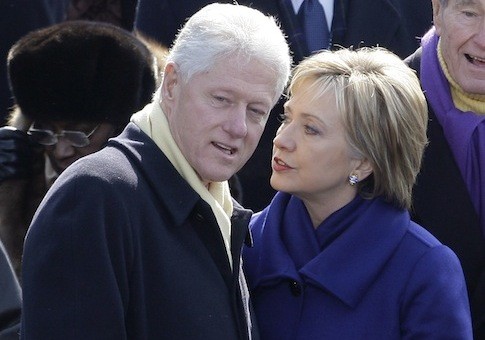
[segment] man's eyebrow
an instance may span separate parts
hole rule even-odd
[[[474,0],[457,0],[455,4],[457,6],[464,6],[477,5],[477,2]]]

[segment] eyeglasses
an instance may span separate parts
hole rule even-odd
[[[99,126],[98,124],[92,131],[87,134],[85,132],[79,131],[62,130],[60,133],[54,133],[53,131],[44,129],[36,129],[32,127],[27,132],[31,140],[45,146],[52,146],[58,143],[60,137],[64,138],[70,142],[73,147],[84,147],[89,145],[90,141],[89,139]]]

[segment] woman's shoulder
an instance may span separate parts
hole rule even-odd
[[[410,220],[410,224],[401,244],[401,250],[408,256],[415,258],[416,262],[427,263],[427,265],[437,268],[444,266],[449,267],[449,266],[461,268],[460,262],[456,254],[447,246],[442,244],[437,238],[424,228],[418,224]]]
[[[438,240],[438,239],[422,226],[412,221],[410,221],[410,222],[407,233],[409,237],[411,237],[416,240],[417,243],[421,243],[425,246],[432,247],[438,246],[443,244]]]

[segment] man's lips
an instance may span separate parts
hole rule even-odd
[[[483,58],[482,58],[468,54],[465,54],[465,56],[469,62],[470,62],[475,65],[480,66],[485,66],[485,59]]]
[[[237,148],[234,148],[220,143],[214,142],[211,143],[214,145],[214,146],[228,155],[232,155],[236,153],[237,152]]]

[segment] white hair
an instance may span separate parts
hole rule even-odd
[[[273,71],[275,88],[275,101],[280,97],[289,79],[291,64],[292,63],[289,48],[284,35],[273,17],[267,16],[255,9],[241,5],[213,3],[204,7],[190,18],[179,32],[176,38],[167,58],[167,62],[174,62],[179,68],[184,81],[188,81],[193,75],[208,71],[220,61],[232,56],[237,56],[240,60],[249,63],[255,60],[262,63]]]

